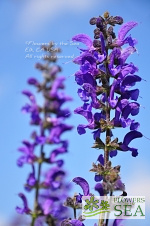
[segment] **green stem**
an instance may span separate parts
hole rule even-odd
[[[76,219],[76,208],[72,209],[74,210],[74,219]]]
[[[38,209],[39,204],[38,203],[39,189],[40,180],[41,172],[42,161],[40,161],[38,165],[38,173],[36,187],[35,195],[34,208],[34,212],[36,213]],[[43,149],[44,147],[44,145],[41,146],[40,154],[40,158],[42,159],[44,155]],[[37,217],[33,216],[32,215],[32,219],[31,226],[34,226],[35,220]]]
[[[104,157],[104,167],[106,167],[107,163],[109,160],[109,151],[107,147],[107,138],[111,136],[110,135],[111,130],[107,128],[106,131],[106,140],[105,144]],[[110,121],[110,109],[109,104],[107,101],[106,108],[106,122],[109,123]],[[108,63],[106,63],[107,79],[107,84],[109,88],[110,86],[110,80],[108,70]],[[108,98],[110,94],[110,90],[108,88],[107,92],[107,96]]]
[[[35,220],[37,218],[33,217],[32,218],[31,226],[34,226]]]
[[[42,161],[40,161],[38,167],[38,173],[37,184],[36,189],[35,200],[35,204],[34,208],[37,209],[38,205],[38,201],[39,189],[40,180],[41,172]],[[43,151],[44,145],[41,146],[41,152],[40,150],[41,156],[41,160],[43,158],[44,152]]]
[[[107,164],[109,160],[109,151],[107,147],[107,145],[109,141],[111,133],[111,131],[108,127],[106,130],[106,139],[105,143],[104,156],[104,167],[107,167]],[[110,121],[110,107],[108,102],[107,101],[106,108],[106,122],[109,123]],[[107,86],[110,87],[110,79],[108,69],[108,62],[106,62],[106,66],[107,78]],[[106,220],[105,226],[108,226],[109,218],[109,216],[106,216],[107,219]],[[107,97],[109,97],[110,93],[110,89],[108,87],[107,93]],[[108,54],[108,49],[107,51],[107,56]],[[103,225],[103,222],[105,221],[103,221],[101,225]],[[106,195],[107,197],[107,194]]]
[[[109,218],[109,212],[107,217],[105,226],[108,226]],[[110,196],[114,195],[113,194],[112,190],[110,193]]]

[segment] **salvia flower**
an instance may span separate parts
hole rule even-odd
[[[23,202],[23,207],[17,207],[16,209],[18,213],[23,214],[23,213],[31,215],[32,219],[31,225],[45,225],[46,222],[49,225],[60,225],[60,222],[67,217],[68,209],[62,204],[67,197],[67,192],[70,187],[65,179],[67,174],[62,167],[65,164],[61,156],[68,151],[68,140],[62,138],[63,133],[71,130],[72,126],[66,124],[65,120],[70,116],[70,112],[68,108],[63,108],[63,104],[73,99],[71,97],[66,95],[64,91],[65,85],[64,87],[65,76],[56,76],[61,70],[61,68],[54,64],[56,61],[56,54],[59,50],[54,48],[53,43],[50,43],[49,46],[44,46],[41,48],[49,54],[44,57],[45,63],[43,64],[37,63],[35,67],[43,73],[43,80],[42,82],[33,77],[28,79],[28,84],[34,86],[43,97],[44,101],[43,105],[39,105],[37,96],[28,90],[24,90],[22,93],[28,98],[29,103],[22,107],[22,112],[30,114],[30,124],[35,126],[33,127],[38,129],[31,132],[31,141],[24,140],[21,147],[18,149],[21,153],[21,157],[17,161],[18,166],[21,167],[25,164],[31,165],[31,172],[28,174],[24,189],[29,192],[35,190],[34,208],[29,207],[28,204],[27,199],[24,194],[20,193],[19,196]],[[49,167],[45,173],[42,168],[44,163],[48,165]],[[50,152],[47,147],[45,151],[45,145],[53,145]],[[49,166],[53,164],[53,168]],[[38,148],[41,150],[38,152]]]
[[[94,30],[94,41],[86,34],[77,34],[71,39],[74,41],[80,42],[87,47],[80,49],[80,55],[74,58],[73,62],[79,65],[79,70],[74,74],[76,83],[79,85],[78,94],[83,103],[83,105],[75,109],[73,113],[82,115],[87,120],[87,124],[78,124],[77,131],[80,135],[85,134],[87,129],[91,130],[93,134],[94,142],[93,148],[104,150],[104,155],[100,154],[95,164],[94,162],[90,171],[95,173],[95,180],[97,183],[94,188],[101,196],[109,194],[111,196],[115,191],[119,190],[123,192],[122,196],[127,195],[125,189],[125,185],[122,183],[120,175],[120,165],[113,167],[109,157],[115,157],[119,151],[124,152],[130,151],[133,157],[138,156],[138,149],[131,144],[134,139],[143,137],[142,133],[138,131],[141,124],[135,120],[135,116],[139,113],[140,105],[137,101],[139,96],[139,89],[133,87],[142,80],[138,73],[138,67],[129,61],[129,57],[136,52],[136,47],[137,41],[128,33],[137,26],[137,22],[131,21],[124,23],[122,17],[118,16],[112,16],[107,12],[105,12],[103,18],[102,16],[90,18],[90,24],[97,26]],[[78,177],[73,179],[73,182],[79,185],[83,189],[83,194],[76,195],[76,201],[82,202],[82,195],[90,195],[88,182],[84,178]],[[120,138],[114,138],[114,128],[128,128],[129,130],[125,136]],[[108,226],[108,218],[105,223],[101,218],[98,225]],[[113,28],[117,25],[121,25],[117,36],[115,33]],[[115,220],[113,225],[119,225],[120,220]],[[105,139],[103,142],[101,134],[105,134]]]

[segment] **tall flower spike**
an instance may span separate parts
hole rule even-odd
[[[115,157],[118,151],[124,152],[131,151],[133,158],[139,154],[137,148],[131,147],[130,142],[134,139],[142,137],[142,133],[138,131],[140,124],[133,119],[139,112],[140,108],[140,104],[136,102],[139,95],[139,89],[131,89],[142,79],[134,73],[138,73],[138,68],[132,63],[127,62],[130,55],[136,52],[135,44],[138,42],[130,36],[132,35],[126,36],[137,24],[137,22],[131,21],[123,24],[123,18],[119,16],[110,16],[109,12],[104,12],[104,16],[94,17],[90,21],[90,25],[96,25],[96,29],[94,31],[94,39],[92,42],[90,37],[85,34],[79,34],[74,36],[71,40],[81,42],[88,47],[85,49],[80,49],[80,55],[73,60],[74,63],[79,64],[79,69],[75,74],[75,80],[80,87],[78,90],[78,94],[83,102],[83,106],[76,108],[74,112],[83,116],[87,119],[88,123],[87,125],[80,124],[77,128],[77,130],[80,135],[85,134],[87,128],[93,131],[94,143],[93,148],[101,149],[104,150],[104,155],[100,154],[97,160],[99,163],[93,163],[92,167],[90,171],[95,173],[95,181],[100,183],[95,184],[95,190],[101,195],[113,194],[117,190],[119,190],[126,194],[125,190],[125,186],[122,182],[120,176],[120,166],[113,167],[109,157]],[[83,193],[89,194],[89,186],[84,178],[77,177],[72,180],[83,188]],[[125,135],[125,137],[113,138],[114,134],[114,129],[118,127],[124,128],[129,127],[130,132]],[[116,25],[122,25],[117,36],[115,33],[113,27]],[[105,223],[101,218],[98,224],[108,226],[108,218]],[[76,201],[81,201],[83,195],[79,194]],[[101,141],[101,134],[105,132],[105,140]],[[113,225],[118,225],[121,220],[115,220]],[[115,116],[111,118],[111,112],[115,111]],[[120,143],[119,138],[124,141]],[[129,45],[124,47],[125,44]]]
[[[29,99],[29,103],[22,108],[22,113],[29,113],[31,118],[30,124],[36,126],[38,130],[34,130],[31,135],[32,141],[22,141],[23,145],[19,149],[22,155],[17,162],[18,166],[22,166],[25,164],[29,164],[32,170],[29,174],[24,188],[29,192],[35,190],[34,209],[29,208],[26,197],[22,193],[18,194],[23,201],[23,208],[17,207],[16,209],[18,213],[23,214],[23,213],[31,215],[31,226],[45,224],[58,226],[62,220],[66,218],[68,210],[63,205],[64,200],[67,198],[67,193],[70,186],[65,179],[67,174],[62,167],[64,163],[63,159],[60,156],[68,151],[68,140],[62,139],[62,133],[72,130],[72,126],[65,124],[64,120],[70,116],[70,112],[69,109],[63,109],[62,105],[68,101],[73,100],[63,92],[65,77],[61,76],[57,77],[57,74],[61,71],[60,67],[54,64],[57,61],[56,54],[59,50],[54,47],[52,42],[47,46],[42,46],[42,48],[49,54],[44,57],[45,64],[36,63],[36,68],[41,71],[42,71],[44,80],[41,82],[34,78],[33,77],[28,79],[28,84],[34,86],[37,90],[44,98],[44,102],[42,106],[38,104],[38,97],[31,92],[25,89],[22,93]],[[45,145],[55,145],[55,146],[50,153],[44,150]],[[43,172],[43,164],[47,164],[49,167],[46,173]],[[37,151],[38,147],[40,150],[39,154]],[[53,167],[49,166],[53,164]]]

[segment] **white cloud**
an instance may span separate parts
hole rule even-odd
[[[57,15],[61,12],[70,10],[74,12],[83,11],[90,9],[93,3],[93,0],[54,0],[29,0],[31,1],[26,1],[23,8],[20,12],[19,18],[18,19],[19,25],[19,29],[21,29],[26,33],[30,33],[34,31],[39,27],[46,22],[47,19],[56,19],[57,21]]]

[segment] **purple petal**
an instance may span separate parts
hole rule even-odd
[[[81,65],[80,70],[83,72],[81,73],[86,73],[87,69],[89,69],[92,67],[90,66],[95,67],[96,67],[96,60],[94,56],[89,52],[86,51],[86,52],[81,53],[80,55],[73,59],[73,61],[76,65],[77,64]]]
[[[124,129],[125,128],[129,126],[130,126],[133,121],[134,120],[129,119],[131,118],[126,119],[122,118],[120,119],[121,125]]]
[[[57,96],[57,92],[59,88],[64,88],[63,83],[65,79],[65,77],[61,76],[62,77],[58,77],[57,80],[56,78],[52,85],[52,88],[50,92],[50,96],[52,97],[56,97]]]
[[[95,186],[95,190],[99,193],[100,196],[104,196],[104,194],[103,185],[101,183],[97,183]]]
[[[89,93],[84,90],[80,89],[78,89],[78,94],[82,101],[86,102],[89,101]]]
[[[126,77],[125,76],[129,74],[129,73],[132,74],[133,74],[138,71],[138,68],[137,67],[132,64],[134,63],[129,63],[131,64],[128,64],[122,67],[120,74],[119,72],[119,77],[117,77],[122,79]]]
[[[122,100],[118,102],[115,113],[115,119],[114,119],[116,122],[120,120],[120,116],[122,112],[122,111],[127,104],[129,103],[128,100],[124,99],[122,99]]]
[[[103,165],[104,165],[104,158],[102,154],[100,154],[97,160],[98,161]]]
[[[124,49],[121,51],[121,55],[119,59],[120,59],[122,64],[124,64],[127,58],[136,51],[136,49],[130,46],[131,47],[128,47]]]
[[[100,175],[95,175],[95,181],[98,182],[102,180],[104,178]]]
[[[140,123],[136,122],[132,122],[130,126],[130,130],[138,130],[140,126]]]
[[[105,42],[103,33],[101,31],[100,35],[101,43],[101,47],[102,53],[106,56]]]
[[[27,184],[32,187],[33,186],[36,184],[35,173],[35,169],[33,164],[32,166],[32,173],[30,173],[28,179],[27,180]],[[28,187],[25,188],[29,191],[30,191],[30,187],[28,190]]]
[[[81,135],[86,133],[85,126],[83,125],[78,125],[77,130],[78,134],[80,134]]]
[[[122,115],[126,120],[130,114],[133,116],[137,115],[139,113],[139,109],[140,105],[136,102],[131,102],[133,103],[130,103],[126,106],[124,108],[122,112]]]
[[[129,75],[125,77],[122,83],[122,86],[130,86],[128,87],[135,86],[133,85],[137,82],[140,82],[141,80],[141,78],[139,76],[135,75]]]
[[[139,96],[139,89],[134,89],[136,90],[124,91],[126,92],[122,94],[122,99],[129,99],[137,101],[137,100]]]
[[[51,152],[50,156],[49,160],[50,158],[50,163],[55,163],[55,161],[59,167],[62,166],[63,162],[63,160],[58,160],[56,161],[56,159],[57,155],[66,153],[67,151],[67,146],[62,145],[64,146],[61,147],[56,149]]]
[[[132,156],[135,157],[138,155],[138,150],[135,148],[130,148],[128,149],[132,152]]]
[[[35,98],[33,94],[29,91],[28,90],[24,90],[23,92],[22,90],[22,94],[26,95],[30,100],[32,103],[35,103]]]
[[[31,110],[31,105],[27,104],[26,105],[22,107],[21,111],[24,113],[29,113]]]
[[[84,226],[84,225],[80,220],[72,219],[71,221],[70,219],[71,226]],[[67,226],[67,224],[65,225]],[[68,223],[68,225],[69,225],[69,224]]]
[[[76,108],[74,111],[74,113],[80,114],[86,118],[89,123],[92,123],[93,121],[93,115],[91,111],[91,105],[87,104],[88,105],[85,105],[81,107]]]
[[[73,182],[80,186],[82,188],[84,196],[88,196],[89,194],[89,185],[87,181],[83,178],[79,177],[77,177],[73,179]]]
[[[121,65],[119,65],[115,67],[114,66],[114,60],[119,58],[121,54],[121,52],[119,48],[114,48],[110,55],[110,63],[108,65],[109,70],[112,76],[114,76],[120,72],[121,70]]]
[[[53,200],[49,199],[48,199],[44,202],[43,207],[43,211],[45,215],[48,215],[50,213],[50,209],[52,208],[50,208],[53,204]]]
[[[92,39],[87,35],[85,34],[79,34],[77,35],[76,35],[73,37],[72,38],[73,41],[81,42],[86,45],[89,49],[92,47],[93,43]]]
[[[138,42],[138,41],[130,36],[128,36],[123,42],[123,44],[128,44],[132,47],[134,47]]]
[[[42,145],[43,143],[44,145],[46,141],[46,137],[42,136],[36,136],[36,143]]]
[[[117,150],[112,150],[112,152],[111,150],[109,154],[111,158],[115,157],[117,154],[118,153]]]
[[[125,186],[119,178],[115,183],[114,188],[115,190],[119,190],[124,191],[125,190]]]
[[[129,22],[128,22],[122,25],[118,33],[118,38],[119,40],[123,40],[128,32],[138,24],[137,22],[131,21]]]
[[[106,114],[105,116],[102,112],[100,113],[95,113],[94,116],[95,121],[99,122],[101,118],[102,119],[106,119]]]
[[[24,207],[23,208],[17,207],[16,206],[16,211],[21,214],[26,213],[27,215],[30,211],[30,208],[29,210],[27,200],[24,194],[22,193],[20,193],[18,194],[21,199],[22,199]]]
[[[123,219],[115,219],[113,225],[114,226],[119,226],[122,220]]]
[[[101,132],[101,131],[102,130],[99,129],[95,130],[93,133],[92,131],[94,140],[96,140],[97,136],[99,139]]]
[[[115,78],[113,82],[110,90],[109,103],[112,108],[115,108],[117,104],[118,100],[118,98],[117,96],[115,100],[114,97],[114,95],[115,89],[118,83],[118,79],[117,81]]]
[[[40,83],[34,78],[29,78],[27,82],[29,83],[27,84],[34,85],[38,85]]]
[[[137,131],[130,131],[129,134],[128,132],[124,138],[123,144],[127,146],[128,146],[129,143],[134,139],[139,138],[143,136],[141,132]]]

